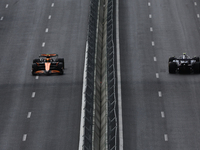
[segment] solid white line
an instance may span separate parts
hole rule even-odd
[[[120,48],[119,31],[119,0],[116,0],[116,48],[117,54],[116,52],[117,60],[117,85],[118,101],[118,114],[119,130],[119,150],[123,150],[123,126],[122,109],[122,102],[121,85],[121,76],[120,59]]]
[[[49,14],[48,19],[51,19],[51,15],[50,16]]]
[[[168,135],[166,134],[164,134],[164,140],[167,141],[168,141]]]
[[[5,8],[8,8],[9,4],[6,4]]]
[[[39,75],[38,77],[37,75],[35,79],[39,79]]]
[[[88,52],[88,41],[86,41],[86,46],[85,57],[84,68],[83,77],[83,81],[82,96],[82,105],[81,109],[82,108],[81,110],[80,127],[79,144],[79,150],[83,150],[82,149],[84,138],[84,121],[85,115],[84,117],[85,113],[85,106],[86,104],[85,95],[87,82],[86,77],[87,70],[86,72],[87,67],[86,64],[87,64]]]
[[[152,3],[148,2],[148,6],[151,6],[151,4]]]
[[[24,134],[22,140],[22,141],[26,141],[27,137],[27,134]]]
[[[156,78],[159,78],[159,73],[156,73]]]
[[[45,30],[46,34],[49,30],[47,27]]]
[[[162,92],[160,91],[158,91],[158,96],[161,97],[162,97]]]
[[[42,47],[45,47],[45,42],[43,42],[42,45]]]
[[[36,93],[37,92],[32,92],[32,96],[30,97],[34,98]]]
[[[152,42],[152,46],[155,46],[155,42],[153,40]]]
[[[150,26],[150,31],[153,32],[153,28],[151,27]]]
[[[161,117],[164,118],[165,118],[165,114],[162,110],[161,112]]]
[[[28,118],[32,117],[31,116],[31,112],[28,112],[27,117]]]
[[[53,4],[52,2],[51,7],[54,7],[54,3]]]
[[[155,63],[157,60],[157,58],[155,56],[154,59]]]
[[[152,18],[152,16],[153,15],[149,14],[149,18]]]

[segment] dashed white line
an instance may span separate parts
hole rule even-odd
[[[50,16],[49,14],[48,19],[51,19],[51,15]]]
[[[161,97],[162,97],[162,92],[160,91],[158,91],[158,96]]]
[[[5,8],[8,8],[9,4],[6,4]]]
[[[197,6],[197,2],[194,2],[194,5]]]
[[[2,16],[0,19],[2,21],[4,17]]]
[[[159,78],[159,73],[156,73],[156,78]]]
[[[151,6],[151,4],[152,3],[148,2],[148,6]]]
[[[49,30],[47,27],[45,30],[46,34]]]
[[[155,63],[157,60],[157,58],[155,56],[154,59]]]
[[[198,14],[197,13],[197,18],[200,18],[200,15]]]
[[[35,79],[39,79],[39,76],[36,76]]]
[[[51,7],[54,7],[54,3],[53,4],[52,2]]]
[[[168,141],[168,135],[166,134],[164,134],[164,140],[167,141]]]
[[[164,118],[165,118],[165,114],[162,110],[161,112],[161,117]]]
[[[26,141],[27,137],[27,134],[24,134],[22,140],[22,141]]]
[[[30,111],[29,113],[28,111],[27,118],[30,118],[32,113]]]
[[[152,46],[155,46],[155,42],[153,40],[152,42]]]
[[[36,93],[37,92],[32,92],[32,96],[30,97],[34,98]]]
[[[152,18],[152,14],[149,14],[149,18]]]
[[[42,47],[45,47],[45,42],[43,42],[42,45]]]
[[[153,32],[153,27],[150,27],[150,31]]]

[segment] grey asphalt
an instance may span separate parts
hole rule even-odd
[[[122,95],[124,146],[124,150],[196,150],[200,149],[200,101],[199,97],[200,89],[200,75],[189,74],[185,75],[172,75],[168,73],[168,58],[171,56],[178,56],[185,52],[192,57],[196,55],[200,56],[200,33],[199,35],[200,20],[197,14],[200,14],[200,1],[196,1],[197,5],[192,0],[167,0],[163,1],[157,0],[152,1],[130,0],[125,1],[120,1],[119,9],[120,35],[121,60],[122,90]],[[157,79],[156,72],[159,77]],[[152,44],[154,41],[154,47]]]
[[[73,150],[78,149],[82,94],[82,85],[87,29],[89,10],[89,0],[84,1],[76,0],[36,0],[32,1],[22,0],[0,0],[0,19],[3,18],[0,22],[0,112],[0,150]],[[60,57],[65,58],[65,71],[64,75],[42,76],[36,77],[31,75],[31,70],[32,60],[42,53],[58,53]],[[45,46],[41,47],[43,42],[45,42]],[[44,31],[48,28],[48,32]]]

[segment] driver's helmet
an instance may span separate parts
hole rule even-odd
[[[50,58],[46,58],[46,62],[50,62],[52,60]]]
[[[190,57],[185,53],[184,52],[182,56],[183,58],[184,59],[188,59]]]

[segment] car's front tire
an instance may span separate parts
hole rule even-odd
[[[199,62],[195,62],[193,65],[193,70],[195,74],[196,74],[200,73],[200,63]]]
[[[169,62],[169,66],[168,67],[170,75],[171,74],[175,74],[177,69],[177,65],[176,62]]]

